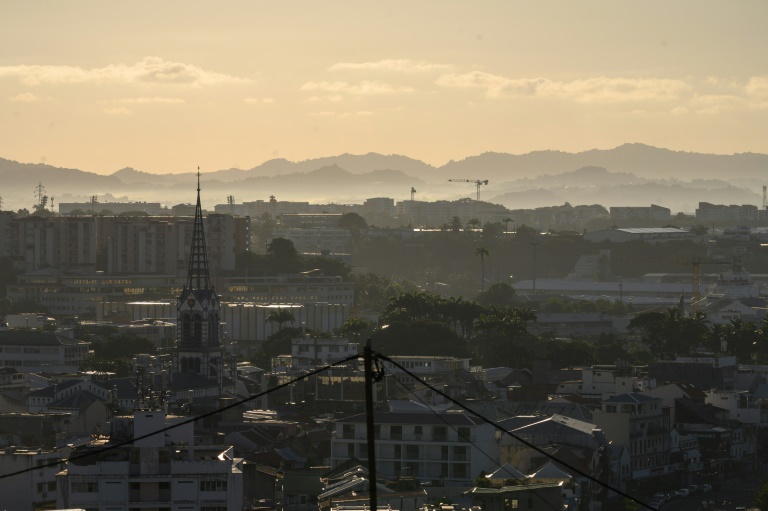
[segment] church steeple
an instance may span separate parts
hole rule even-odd
[[[186,283],[186,290],[206,290],[211,289],[211,281],[208,266],[207,254],[201,205],[200,194],[200,173],[198,167],[197,178],[197,200],[195,213],[188,271]]]
[[[177,300],[177,340],[175,348],[174,367],[176,373],[192,372],[204,377],[217,380],[221,387],[223,380],[223,348],[220,343],[219,332],[220,304],[212,285],[212,281],[209,271],[200,195],[200,174],[198,169],[197,200],[190,251],[188,272],[185,285]]]

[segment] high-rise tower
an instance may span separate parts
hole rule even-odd
[[[177,300],[177,340],[174,356],[174,373],[192,373],[217,382],[219,389],[223,394],[224,349],[221,345],[219,334],[220,303],[212,284],[209,272],[203,220],[200,197],[200,174],[198,170],[197,201],[196,205],[187,280]]]

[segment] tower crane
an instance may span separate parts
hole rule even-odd
[[[701,289],[701,284],[703,273],[703,265],[710,265],[708,264],[720,265],[729,264],[722,261],[711,260],[699,257],[693,257],[690,263],[692,270],[692,286],[691,309],[691,314],[695,314],[699,309],[699,304],[702,300]]]
[[[488,185],[489,180],[471,179],[449,179],[448,182],[462,182],[475,183],[477,188],[477,201],[479,201],[480,193],[480,189],[481,185]]]

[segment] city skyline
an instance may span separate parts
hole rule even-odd
[[[194,169],[251,168],[275,157],[294,161],[346,153],[402,154],[435,165],[489,151],[520,154],[536,150],[586,151],[636,142],[677,150],[723,154],[768,151],[768,71],[765,67],[768,37],[762,27],[768,6],[756,1],[733,4],[703,4],[691,1],[622,3],[595,0],[580,2],[490,2],[479,5],[430,1],[368,5],[349,2],[276,4],[235,2],[213,8],[204,2],[114,5],[83,1],[41,8],[23,3],[5,6],[0,41],[7,50],[0,59],[0,102],[6,115],[0,126],[0,157],[108,174],[126,166],[153,173],[189,172]]]

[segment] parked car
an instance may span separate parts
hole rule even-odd
[[[666,502],[670,496],[666,493],[660,492],[653,495],[652,500],[658,501],[661,502]]]
[[[704,484],[700,485],[700,491],[703,493],[708,493],[712,491],[712,486],[709,484]]]
[[[682,498],[687,497],[690,495],[690,490],[687,488],[683,488],[674,492],[674,496]]]
[[[691,494],[694,494],[698,492],[700,488],[698,485],[692,484],[687,487]]]

